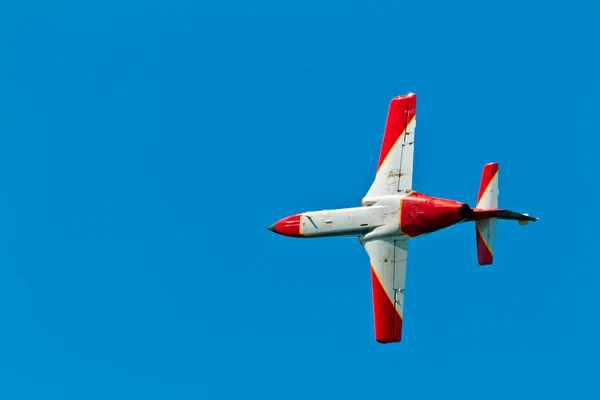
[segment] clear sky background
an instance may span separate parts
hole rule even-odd
[[[597,255],[599,62],[598,6],[593,2],[508,1],[483,2],[391,1],[285,2],[99,1],[5,1],[0,9],[0,399],[122,399],[303,398],[438,399],[598,398],[600,260]],[[390,98],[412,91],[418,94],[414,188],[420,192],[475,203],[483,164],[500,162],[500,205],[541,219],[525,228],[510,222],[499,223],[494,266],[477,266],[474,226],[468,223],[410,242],[403,343],[383,346],[374,341],[369,260],[357,239],[296,240],[272,234],[265,228],[280,218],[303,211],[359,205],[374,176]]]

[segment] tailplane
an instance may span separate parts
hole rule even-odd
[[[493,261],[493,256],[496,233],[496,225],[498,219],[507,220],[514,220],[518,221],[520,225],[525,225],[529,222],[536,222],[538,218],[531,217],[526,214],[522,214],[507,210],[498,209],[498,163],[494,162],[485,165],[483,170],[476,208],[472,210],[470,220],[476,222],[476,237],[478,260],[479,265],[490,265]]]
[[[498,206],[498,162],[485,164],[483,171],[477,201],[476,210],[497,210]],[[492,215],[476,221],[476,234],[478,261],[479,265],[488,265],[492,264],[495,239],[497,218]],[[477,215],[477,211],[475,211],[475,216]]]

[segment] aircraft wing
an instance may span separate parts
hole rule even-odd
[[[374,181],[366,196],[371,197],[409,192],[412,188],[413,161],[414,149],[414,136],[416,125],[416,94],[411,93],[393,98],[389,107],[380,154],[376,176]]]
[[[375,337],[378,343],[392,343],[401,341],[404,298],[404,291],[408,246],[408,240],[404,240],[400,237],[389,237],[365,242],[364,246],[370,258],[371,268]]]

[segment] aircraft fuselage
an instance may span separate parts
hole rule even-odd
[[[442,229],[468,219],[474,215],[474,211],[466,203],[429,196],[413,191],[407,194],[383,196],[363,199],[363,206],[350,208],[306,212],[289,216],[280,220],[268,228],[277,233],[285,236],[310,238],[315,237],[350,236],[358,237],[363,241],[386,237],[399,236],[411,238]]]

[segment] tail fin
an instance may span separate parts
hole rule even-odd
[[[494,210],[498,209],[498,162],[485,164],[483,171],[479,191],[476,209],[485,210]],[[490,265],[493,261],[493,255],[496,232],[497,217],[490,217],[476,221],[476,233],[478,260],[479,265]]]

